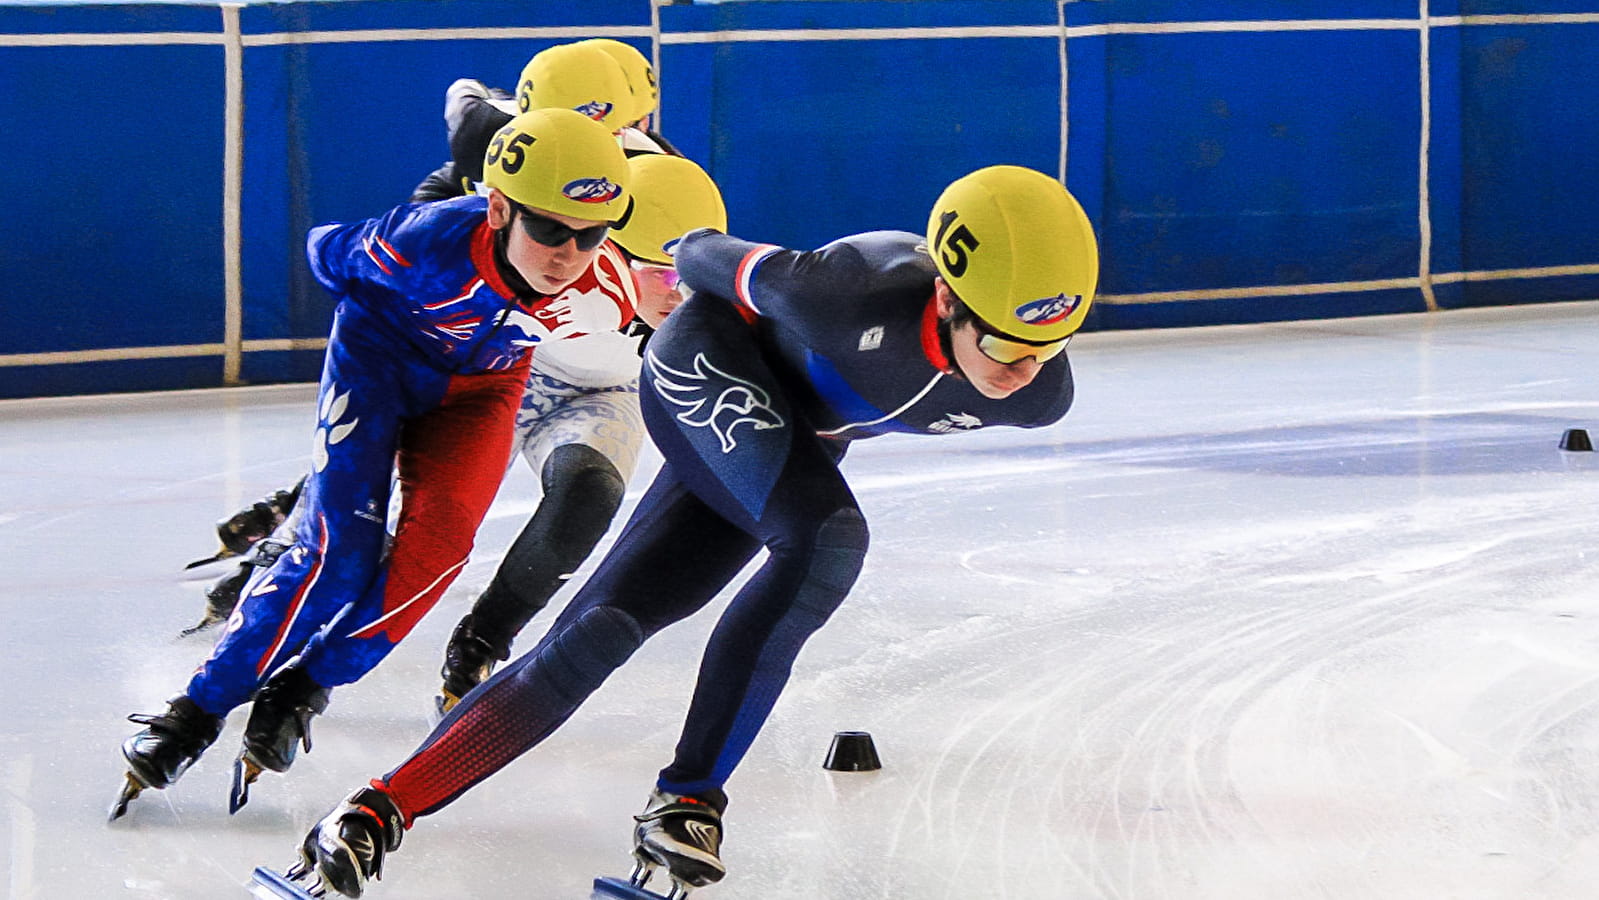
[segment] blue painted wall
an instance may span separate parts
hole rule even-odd
[[[1101,292],[1089,328],[1130,328],[1323,317],[1599,297],[1599,226],[1589,212],[1599,181],[1599,0],[1433,0],[1423,29],[1421,0],[1099,0],[1092,2],[965,0],[775,0],[659,9],[664,131],[723,184],[735,233],[800,247],[870,228],[922,229],[929,204],[946,182],[982,164],[1016,163],[1064,175],[1098,226],[1104,258]],[[215,5],[0,6],[0,165],[14,203],[0,230],[0,397],[204,386],[222,383],[224,82],[221,11]],[[315,379],[321,351],[254,349],[247,343],[324,337],[331,301],[307,277],[301,246],[309,226],[375,214],[397,202],[447,155],[441,111],[444,87],[463,74],[506,86],[533,52],[570,37],[507,37],[489,30],[442,36],[436,29],[635,28],[634,45],[651,52],[647,0],[353,0],[244,6],[243,381]],[[121,35],[109,42],[32,47],[28,35]],[[124,348],[158,358],[81,361],[59,354]],[[334,41],[329,33],[369,29],[424,31]]]
[[[204,46],[0,47],[0,173],[9,203],[0,221],[0,355],[153,346],[222,340],[222,267],[220,190],[222,163],[222,48]],[[133,390],[214,385],[221,374],[215,360],[189,359],[100,363],[92,379],[79,366],[0,368],[0,397],[71,393],[83,390]],[[217,30],[217,11],[184,7],[82,8],[0,8],[0,35]]]
[[[290,43],[247,47],[245,55],[246,171],[243,216],[250,239],[244,243],[244,339],[325,336],[332,313],[332,299],[312,280],[302,253],[305,233],[320,222],[361,220],[405,201],[419,181],[449,158],[442,108],[445,89],[459,77],[477,77],[492,85],[511,86],[527,59],[541,50],[573,38],[487,38],[483,39]],[[648,8],[635,0],[573,4],[396,0],[345,0],[336,3],[282,4],[245,7],[240,20],[244,35],[267,36],[388,28],[422,29],[587,28],[621,25],[648,26]],[[316,380],[320,371],[320,351],[246,355],[242,375],[246,381]],[[645,38],[634,43],[648,54],[651,43]]]

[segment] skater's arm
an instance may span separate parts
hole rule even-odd
[[[687,234],[675,249],[675,262],[682,281],[695,291],[711,293],[737,303],[761,317],[771,318],[803,333],[808,322],[823,323],[837,314],[839,305],[851,303],[862,294],[864,280],[869,277],[863,259],[854,246],[838,241],[813,251],[798,251],[747,241],[705,228]]]
[[[377,218],[349,224],[329,224],[310,229],[307,240],[307,255],[312,273],[326,289],[338,296],[347,296],[353,293],[407,295],[418,276],[417,263],[427,255],[409,246],[402,233],[402,225],[410,207],[401,206]]]

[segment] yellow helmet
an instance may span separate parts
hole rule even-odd
[[[587,220],[613,221],[627,209],[627,160],[612,134],[602,125],[569,109],[540,109],[515,116],[495,134],[485,154],[483,184],[500,191],[520,205]]]
[[[706,227],[726,232],[727,214],[720,192],[713,180],[699,165],[685,158],[661,154],[644,154],[628,159],[629,185],[632,201],[627,211],[610,231],[610,237],[631,256],[650,263],[671,265],[676,242],[688,231]]]
[[[575,43],[551,47],[533,56],[520,73],[516,94],[518,108],[523,112],[545,108],[563,108],[572,109],[616,131],[632,120],[626,118],[633,106],[632,93],[622,68],[609,53],[594,45]]]
[[[631,123],[644,118],[654,112],[659,106],[659,90],[655,72],[651,63],[638,49],[624,42],[608,38],[593,38],[577,43],[594,45],[608,53],[622,68],[630,89],[633,101],[632,110],[617,122]]]
[[[940,275],[953,291],[979,318],[1002,333],[1030,342],[1057,341],[1079,329],[1093,301],[1098,275],[1097,243],[1087,215],[1062,184],[1046,174],[1018,166],[1000,165],[976,170],[949,185],[935,203],[927,229],[928,248]]]

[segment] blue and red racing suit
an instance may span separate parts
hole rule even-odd
[[[840,604],[858,576],[867,545],[867,526],[837,464],[851,441],[893,431],[938,434],[997,425],[1036,427],[1057,422],[1073,402],[1073,382],[1065,353],[1044,364],[1032,383],[1003,399],[986,398],[959,376],[949,357],[946,326],[936,313],[933,265],[917,235],[893,231],[856,235],[807,253],[751,243],[712,231],[696,231],[680,241],[675,264],[694,295],[671,314],[646,349],[640,406],[665,463],[614,547],[537,645],[464,698],[407,761],[374,783],[391,794],[408,821],[436,810],[552,733],[648,636],[704,607],[764,547],[769,557],[731,601],[711,637],[673,762],[660,773],[659,787],[683,795],[718,791],[741,760],[783,688],[800,648]]]
[[[212,653],[191,678],[186,693],[204,710],[219,715],[246,701],[265,678],[297,653],[314,682],[329,687],[353,682],[377,665],[437,601],[466,564],[475,534],[508,467],[514,436],[513,424],[528,375],[529,350],[547,342],[618,329],[632,319],[636,289],[623,255],[607,242],[580,279],[553,297],[514,288],[505,273],[519,285],[486,221],[487,199],[475,196],[428,204],[407,204],[366,222],[320,226],[308,235],[308,255],[315,278],[339,298],[319,389],[311,461],[293,546],[252,578]],[[393,541],[385,558],[385,520],[395,471],[402,501]]]

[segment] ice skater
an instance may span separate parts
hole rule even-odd
[[[534,513],[511,544],[492,579],[454,629],[446,646],[436,710],[444,713],[509,657],[515,638],[591,554],[612,523],[634,471],[645,436],[638,395],[641,342],[681,301],[672,253],[679,236],[702,227],[726,230],[726,211],[718,187],[696,163],[680,157],[646,153],[628,160],[632,205],[611,233],[611,239],[627,260],[636,284],[636,304],[647,326],[587,336],[542,347],[536,352],[516,423],[516,448],[540,480],[541,496]]]
[[[306,834],[292,876],[351,897],[360,896],[417,818],[434,813],[550,735],[648,637],[704,607],[764,547],[768,557],[730,602],[708,643],[674,759],[660,773],[635,826],[636,885],[664,866],[676,893],[718,881],[726,874],[720,856],[727,783],[780,695],[799,649],[840,604],[857,578],[867,547],[867,526],[838,464],[852,441],[890,432],[937,434],[1000,425],[1040,427],[1064,417],[1074,396],[1065,347],[1091,307],[1098,271],[1096,243],[1087,217],[1059,181],[1029,169],[996,165],[959,178],[938,197],[924,237],[898,231],[850,236],[808,253],[748,242],[709,229],[690,233],[675,248],[678,274],[693,294],[670,316],[646,349],[640,397],[645,421],[665,463],[615,545],[536,646],[467,694],[405,762],[351,794]]]
[[[621,41],[598,38],[550,47],[533,56],[520,72],[515,92],[488,86],[478,79],[459,78],[446,89],[445,116],[452,159],[426,177],[413,191],[412,201],[446,199],[474,192],[482,177],[482,152],[493,134],[518,112],[547,107],[574,108],[612,128],[627,155],[647,152],[680,155],[662,135],[649,129],[649,121],[659,104],[659,89],[654,69],[640,51]]]
[[[547,48],[531,58],[520,73],[517,93],[488,87],[476,79],[458,78],[446,91],[444,114],[452,159],[426,177],[408,197],[412,203],[451,199],[477,193],[483,177],[483,159],[493,137],[518,111],[546,108],[572,108],[612,128],[627,157],[650,153],[680,154],[660,134],[644,130],[660,99],[653,67],[638,50],[618,40],[596,38]],[[266,539],[285,524],[299,496],[302,482],[277,490],[217,523],[220,546],[213,556],[190,563],[188,569],[238,556],[241,561],[207,588],[205,609],[199,622],[183,632],[190,635],[226,620],[254,569],[271,566],[289,541]],[[663,313],[644,302],[628,331],[641,344]]]
[[[516,446],[540,480],[541,502],[505,555],[492,580],[453,631],[445,649],[435,709],[442,713],[509,656],[514,639],[589,555],[611,524],[635,467],[645,433],[636,398],[642,342],[681,299],[672,267],[671,242],[694,227],[726,228],[725,205],[709,176],[686,158],[663,162],[659,154],[675,152],[663,137],[640,130],[659,103],[655,72],[639,51],[617,40],[592,39],[541,50],[523,69],[516,96],[470,79],[457,80],[447,92],[445,114],[453,160],[429,176],[412,194],[412,203],[476,194],[489,141],[519,107],[572,107],[613,128],[635,174],[634,205],[609,235],[632,269],[637,317],[622,334],[608,332],[548,345],[535,354],[517,420]],[[284,488],[218,524],[225,548],[247,554],[244,563],[207,589],[207,612],[195,630],[228,617],[254,568],[270,566],[288,543],[280,538],[260,540],[284,522],[299,490]]]
[[[311,472],[304,485],[293,545],[254,578],[208,658],[162,714],[134,717],[146,727],[123,743],[128,778],[110,815],[118,818],[142,789],[168,787],[216,740],[228,711],[254,699],[235,778],[233,809],[243,803],[246,785],[260,770],[286,771],[300,742],[309,743],[309,718],[325,710],[330,687],[355,681],[378,664],[435,603],[465,565],[477,529],[511,460],[515,416],[528,378],[530,350],[537,345],[620,329],[634,317],[628,261],[604,239],[628,206],[626,159],[608,128],[572,110],[548,109],[518,115],[496,134],[485,159],[486,195],[439,203],[405,205],[365,222],[315,227],[306,242],[312,273],[339,300],[318,395]],[[403,502],[392,544],[388,549],[385,522],[394,471]]]

